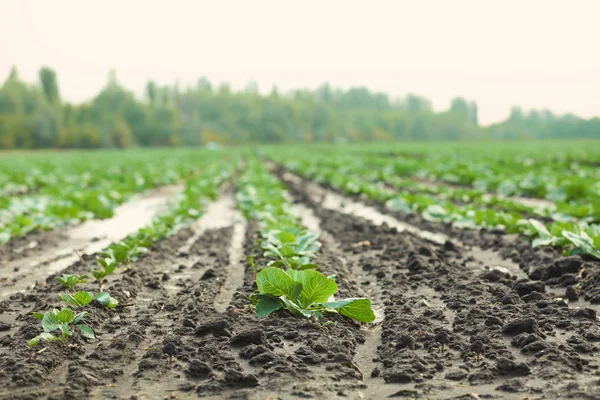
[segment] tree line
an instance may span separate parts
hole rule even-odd
[[[44,66],[39,72],[39,82],[32,84],[24,82],[14,67],[0,89],[0,149],[67,148],[115,148],[165,146],[197,146],[212,142],[225,144],[365,141],[382,140],[459,140],[489,138],[555,138],[600,137],[600,118],[585,120],[572,115],[557,116],[548,111],[533,111],[526,113],[515,107],[506,121],[487,128],[478,125],[477,104],[460,97],[455,98],[447,111],[434,113],[430,100],[410,94],[402,98],[391,99],[387,94],[374,92],[362,87],[340,90],[324,84],[314,90],[297,90],[282,94],[275,88],[267,95],[260,94],[256,83],[250,82],[244,90],[234,91],[225,83],[215,86],[205,78],[200,78],[195,86],[181,89],[178,84],[163,87],[151,81],[147,83],[144,97],[140,99],[118,82],[115,72],[111,72],[104,88],[89,102],[78,104],[66,103],[61,97],[56,72]]]

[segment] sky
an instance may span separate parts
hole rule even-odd
[[[298,88],[315,88],[325,81],[343,89],[361,85],[394,97],[414,93],[429,98],[437,111],[447,109],[453,97],[462,96],[478,103],[480,122],[487,124],[506,119],[513,104],[529,108],[547,108],[557,113],[571,112],[583,117],[600,116],[600,48],[599,0],[371,0],[367,1],[309,0],[297,1],[275,0],[171,0],[167,1],[145,0],[0,0],[0,80],[5,79],[14,64],[25,81],[36,82],[38,69],[45,64],[57,71],[62,98],[77,103],[91,99],[105,84],[110,69],[116,69],[118,80],[140,96],[148,79],[164,84],[192,85],[203,75],[213,83],[230,82],[233,88],[243,89],[250,80],[257,81],[260,91],[269,92],[274,84],[282,91]]]

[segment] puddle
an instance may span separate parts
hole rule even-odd
[[[0,295],[0,299],[5,299],[15,293],[24,291],[40,282],[44,281],[49,275],[59,272],[78,260],[80,255],[87,254],[93,254],[105,248],[112,243],[122,239],[128,235],[149,224],[156,213],[160,210],[182,189],[183,185],[171,185],[149,192],[145,197],[136,197],[116,208],[113,218],[102,220],[91,220],[70,229],[65,232],[66,239],[59,249],[49,253],[12,261],[4,266],[0,267],[0,278],[6,277],[6,282]]]

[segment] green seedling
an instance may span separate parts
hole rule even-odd
[[[85,312],[75,314],[70,308],[66,307],[61,310],[54,309],[45,313],[34,313],[33,316],[37,319],[42,321],[42,327],[44,332],[30,340],[28,343],[29,346],[35,346],[42,340],[50,342],[55,341],[59,341],[66,346],[68,338],[73,335],[72,327],[77,327],[84,337],[94,339],[95,335],[93,331],[88,325],[79,323],[88,314]],[[60,335],[53,335],[53,331],[59,331]]]
[[[71,275],[67,274],[63,274],[62,277],[56,277],[56,280],[65,286],[73,290],[77,284],[84,283],[88,281],[89,277],[85,275],[83,276],[77,274]]]
[[[92,269],[91,273],[98,282],[100,282],[107,276],[114,272],[118,264],[117,260],[114,257],[114,255],[110,249],[106,252],[102,253],[102,257],[96,257],[97,261],[104,269]]]
[[[336,313],[360,322],[371,322],[376,319],[369,299],[363,298],[351,298],[336,301],[333,297],[338,289],[336,281],[313,269],[308,269],[300,271],[292,270],[285,271],[276,267],[265,267],[257,274],[256,281],[259,293],[250,296],[250,301],[255,305],[257,317],[263,318],[280,309],[287,309],[292,315],[318,319],[326,313]]]
[[[271,266],[283,268],[285,267],[296,270],[317,269],[316,265],[310,263],[310,257],[313,257],[320,249],[321,245],[318,239],[320,235],[298,228],[293,228],[286,230],[278,230],[276,229],[268,231],[266,239],[262,241],[261,246],[265,252],[265,257],[278,258],[268,264]]]
[[[74,307],[85,307],[94,300],[98,300],[103,305],[110,309],[117,307],[118,302],[115,298],[111,297],[108,292],[101,292],[94,295],[94,293],[85,291],[80,291],[72,295],[67,293],[63,293],[59,295],[61,299],[70,305]]]

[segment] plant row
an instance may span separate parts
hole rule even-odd
[[[292,213],[289,196],[283,184],[267,170],[264,164],[252,157],[248,161],[245,173],[239,178],[237,196],[238,206],[246,217],[258,221],[260,235],[259,244],[267,263],[259,268],[255,263],[258,293],[251,296],[250,301],[254,304],[257,316],[263,318],[278,310],[285,309],[293,315],[317,319],[328,313],[338,313],[343,316],[362,322],[372,322],[375,318],[369,299],[363,298],[334,299],[338,289],[334,276],[327,276],[319,271],[319,266],[311,261],[321,247],[317,233],[308,231]]]
[[[384,203],[393,211],[401,211],[407,213],[419,213],[424,219],[437,222],[450,223],[453,227],[470,229],[481,228],[505,230],[509,233],[519,233],[531,238],[533,246],[549,245],[563,248],[567,254],[586,254],[600,259],[600,225],[554,213],[555,220],[547,223],[517,212],[501,211],[488,204],[482,202],[482,198],[469,198],[467,204],[460,204],[431,195],[407,192],[399,188],[393,188],[373,179],[367,172],[363,173],[355,169],[332,167],[330,162],[320,157],[306,163],[283,155],[274,155],[273,159],[281,163],[291,170],[309,179],[315,179],[319,183],[325,183],[340,191],[347,193],[364,195],[368,198]]]
[[[167,209],[157,215],[149,225],[128,236],[124,239],[111,245],[96,257],[98,265],[89,272],[100,289],[97,293],[90,291],[76,291],[76,286],[86,283],[91,278],[87,275],[63,275],[56,278],[62,285],[70,289],[70,292],[59,294],[59,298],[66,304],[61,310],[53,309],[45,313],[33,313],[34,317],[41,320],[43,332],[28,343],[33,346],[42,341],[59,341],[65,344],[76,327],[84,337],[94,338],[94,330],[81,322],[89,311],[74,312],[72,308],[78,311],[88,306],[91,302],[96,301],[108,308],[115,308],[119,303],[110,294],[101,290],[106,277],[116,272],[118,268],[134,261],[156,242],[200,217],[204,212],[208,202],[215,199],[222,183],[231,178],[235,170],[234,163],[221,161],[207,166],[187,182],[184,189]]]
[[[15,196],[0,200],[0,244],[5,243],[13,237],[23,236],[35,230],[50,230],[66,224],[75,224],[91,218],[103,219],[112,217],[116,207],[126,201],[133,195],[152,188],[179,182],[194,174],[198,168],[198,157],[206,164],[212,161],[216,161],[220,155],[198,151],[182,153],[177,158],[177,152],[169,157],[136,157],[136,153],[125,153],[119,158],[117,153],[108,158],[89,157],[81,162],[72,174],[54,179],[55,184],[49,184],[33,195]],[[35,164],[30,168],[34,171],[41,167]],[[46,171],[51,177],[53,171]]]

